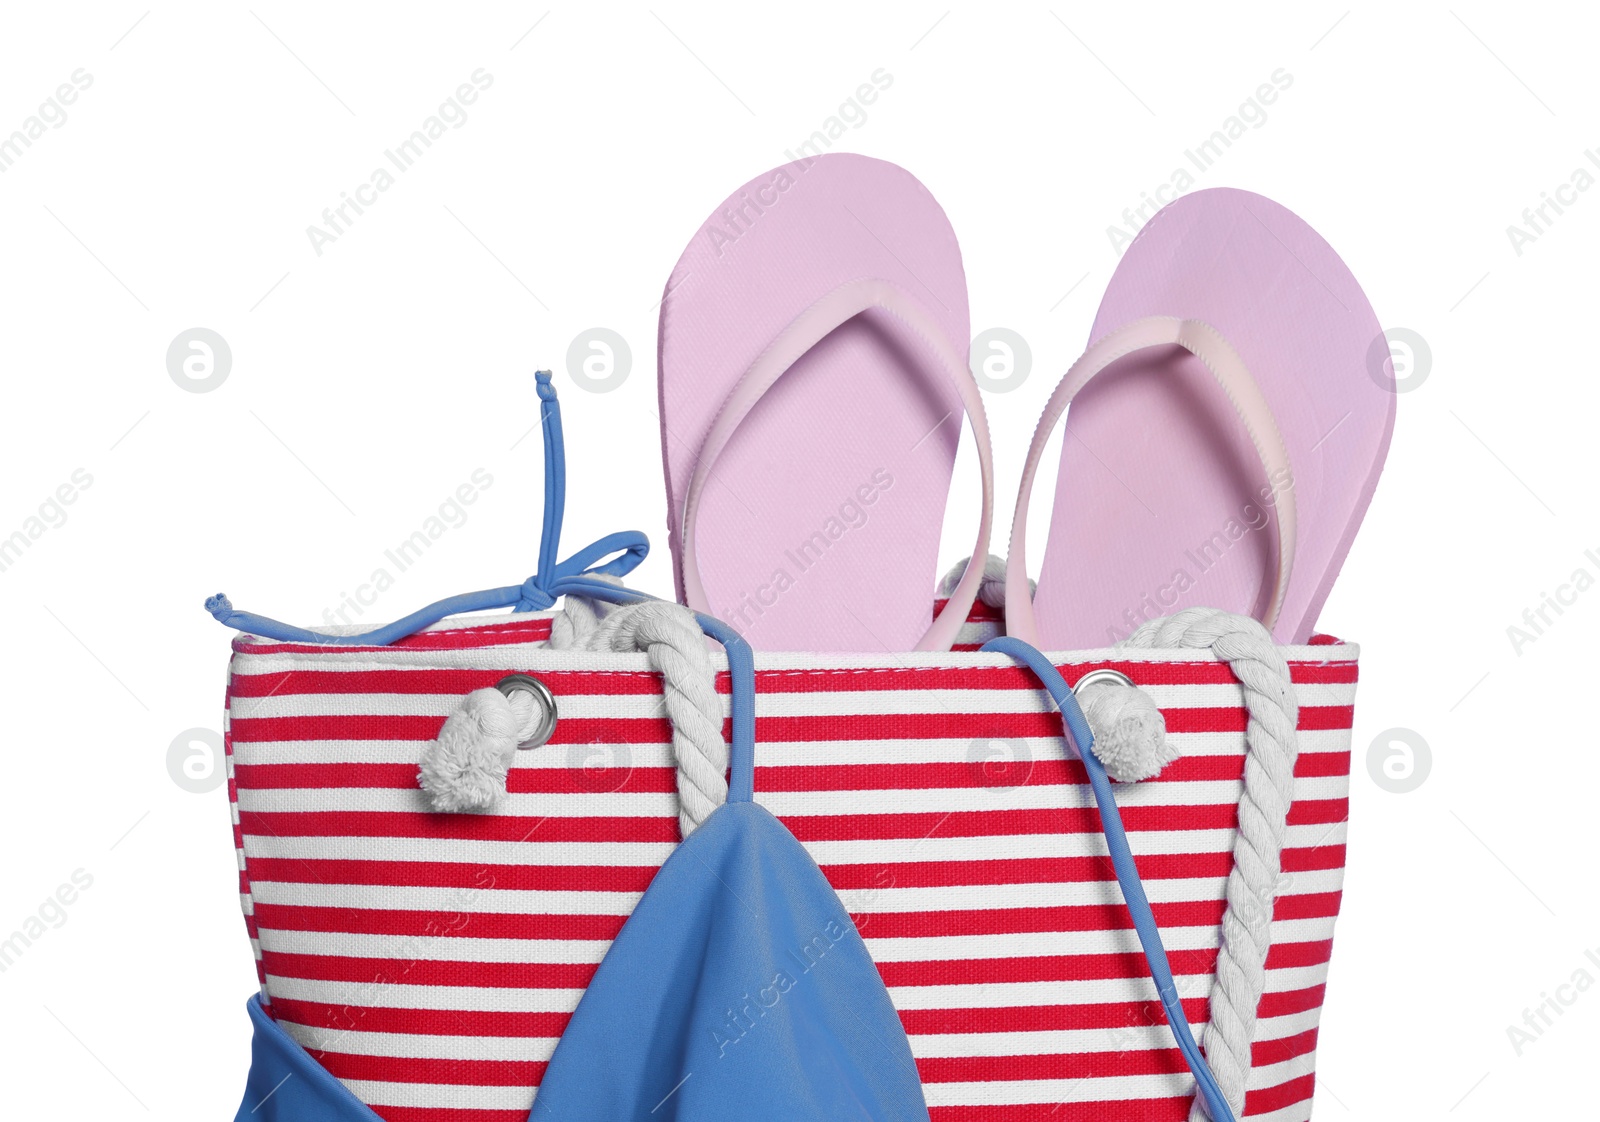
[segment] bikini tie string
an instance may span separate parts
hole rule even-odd
[[[1195,1079],[1200,1110],[1213,1122],[1235,1122],[1236,1116],[1192,1033],[1149,900],[1139,875],[1109,776],[1095,749],[1094,736],[1072,691],[1053,662],[1034,646],[1009,635],[989,641],[980,650],[1003,654],[1029,670],[1046,690],[1060,716],[1068,753],[1083,765],[1101,821],[1101,829],[1113,869],[1175,1043]]]
[[[544,507],[537,570],[520,585],[492,588],[446,598],[385,626],[364,632],[339,634],[292,626],[263,616],[234,609],[226,594],[219,593],[204,600],[206,610],[223,625],[264,638],[316,645],[385,646],[424,629],[451,615],[506,608],[519,612],[541,611],[552,607],[560,597],[630,573],[649,553],[648,537],[638,532],[610,533],[562,560],[557,561],[565,498],[565,458],[559,406],[550,371],[535,373],[544,447]]]
[[[535,573],[521,585],[521,597],[513,609],[518,612],[539,611],[552,607],[556,601],[556,597],[545,588],[541,579],[541,574]]]
[[[1145,623],[1117,646],[1132,650],[1189,649],[1207,651],[1228,665],[1240,686],[1247,717],[1245,763],[1231,873],[1227,877],[1218,962],[1208,997],[1209,1017],[1201,1038],[1210,1073],[1191,1107],[1189,1122],[1205,1122],[1243,1113],[1251,1069],[1257,1010],[1265,986],[1275,900],[1284,887],[1281,856],[1286,839],[1297,757],[1298,700],[1287,662],[1265,627],[1251,618],[1210,608],[1192,608]],[[1164,729],[1147,721],[1148,694],[1134,687],[1098,683],[1087,686],[1069,708],[1083,724],[1077,734],[1111,778],[1125,781],[1153,775],[1178,753],[1164,742]],[[986,645],[1032,664],[1048,677],[1060,678],[1042,655],[1014,639],[1000,639]],[[1114,809],[1110,790],[1095,789],[1103,809]]]

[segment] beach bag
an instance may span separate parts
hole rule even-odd
[[[848,911],[900,1015],[933,1122],[1152,1122],[1204,1116],[1183,1039],[1192,1024],[1220,1090],[1240,1117],[1292,1122],[1310,1117],[1317,1036],[1343,879],[1357,648],[1322,635],[1301,647],[1274,646],[1251,620],[1197,609],[1145,624],[1118,648],[1050,653],[1034,662],[1001,632],[995,603],[978,603],[952,652],[887,654],[756,653],[754,797],[805,846]],[[717,800],[689,718],[711,705],[720,738],[731,688],[724,654],[701,651],[713,671],[699,700],[668,686],[669,644],[634,653],[575,648],[572,635],[600,624],[590,596],[609,590],[643,557],[642,536],[619,534],[557,561],[563,490],[559,415],[547,375],[540,378],[546,440],[546,513],[538,574],[522,585],[469,594],[365,636],[284,628],[212,598],[212,614],[243,632],[232,645],[224,739],[244,916],[259,973],[255,1064],[239,1118],[340,1117],[328,1103],[363,1104],[386,1122],[522,1122],[586,985],[659,867]],[[470,694],[493,687],[533,695],[536,707],[504,778],[504,793],[486,811],[438,813],[419,784],[419,763]],[[1159,708],[1175,758],[1151,778],[1112,785],[1072,748],[1088,741],[1067,688],[1119,674]],[[510,607],[497,616],[447,614]]]

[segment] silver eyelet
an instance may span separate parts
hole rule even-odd
[[[532,694],[542,713],[541,720],[528,739],[518,743],[517,748],[523,750],[535,748],[547,742],[556,728],[558,717],[555,697],[547,685],[538,679],[526,674],[514,673],[496,683],[495,688],[509,699],[512,693],[523,690]]]
[[[1109,668],[1104,668],[1088,672],[1072,686],[1072,691],[1075,696],[1089,685],[1100,683],[1115,683],[1127,687],[1133,688],[1134,684],[1128,676],[1119,671]]]

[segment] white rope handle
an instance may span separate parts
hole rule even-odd
[[[724,704],[715,687],[715,670],[703,632],[689,609],[664,601],[647,601],[615,608],[604,617],[588,649],[645,652],[653,669],[662,675],[664,704],[672,729],[672,743],[677,765],[680,831],[685,839],[728,797],[729,746],[723,737]]]
[[[724,704],[715,687],[715,670],[705,638],[691,610],[657,599],[618,607],[585,597],[568,595],[552,624],[551,643],[552,648],[646,653],[652,668],[662,675],[664,704],[672,729],[672,743],[676,763],[681,836],[687,837],[727,798],[729,750],[723,736]]]
[[[1298,702],[1287,663],[1265,627],[1248,617],[1199,607],[1145,623],[1118,646],[1137,649],[1208,649],[1226,662],[1243,688],[1247,715],[1245,767],[1232,869],[1226,884],[1218,963],[1209,999],[1210,1015],[1202,1040],[1209,1066],[1236,1116],[1242,1116],[1250,1071],[1257,1010],[1264,989],[1274,903],[1280,885],[1281,861],[1298,752]],[[1165,727],[1144,690],[1107,686],[1090,688],[1081,702],[1095,739],[1095,750],[1118,781],[1133,781],[1154,775],[1177,755],[1165,741]],[[1117,725],[1118,713],[1142,712],[1140,704],[1151,708],[1155,724],[1139,739],[1131,761],[1118,760],[1117,746],[1130,740]],[[985,603],[1005,608],[1008,590],[995,579],[1006,563],[991,555],[986,561]],[[1209,1122],[1198,1096],[1191,1107],[1190,1122]],[[953,583],[959,565],[940,584]]]
[[[1298,704],[1287,664],[1266,628],[1251,618],[1208,608],[1192,608],[1142,625],[1121,646],[1145,649],[1208,649],[1226,662],[1243,687],[1248,716],[1243,790],[1239,804],[1233,868],[1227,880],[1218,963],[1209,1001],[1210,1016],[1201,1041],[1208,1063],[1235,1116],[1242,1115],[1250,1071],[1257,1008],[1264,990],[1274,904],[1278,888],[1297,757]],[[1198,1097],[1191,1107],[1190,1122],[1208,1122]]]

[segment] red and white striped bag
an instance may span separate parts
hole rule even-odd
[[[1290,1122],[1310,1117],[1317,1030],[1342,883],[1356,649],[1322,636],[1303,647],[1276,647],[1256,622],[1196,608],[1142,626],[1118,648],[1039,655],[1008,637],[1004,653],[975,649],[1000,631],[1000,614],[979,604],[948,653],[755,655],[754,794],[810,852],[856,922],[905,1027],[934,1122],[1175,1122],[1192,1114],[1196,1074],[1219,1113]],[[237,611],[219,593],[206,608],[239,631],[229,675],[225,743],[243,907],[260,974],[255,1066],[239,1118],[297,1119],[311,1101],[343,1103],[329,1118],[374,1114],[390,1122],[524,1122],[562,1032],[609,945],[680,838],[680,788],[699,792],[681,808],[692,821],[722,768],[676,744],[661,665],[679,676],[670,711],[682,715],[689,686],[702,750],[728,739],[730,680],[724,655],[682,678],[699,635],[671,661],[574,642],[579,626],[598,627],[592,597],[631,603],[641,596],[594,578],[626,574],[649,548],[641,534],[614,534],[557,562],[564,484],[559,410],[548,374],[539,375],[547,497],[538,573],[522,585],[465,594],[365,635],[316,633]],[[439,813],[420,763],[465,698],[518,675],[548,689],[547,725],[474,813]],[[1154,777],[1110,787],[1098,762],[1092,777],[1071,745],[1089,746],[1091,731],[1066,689],[1095,670],[1117,671],[1142,692],[1118,695],[1162,711],[1168,760]],[[1203,1064],[1176,1013],[1179,1005],[1206,1047]],[[1163,944],[1176,981],[1157,987]],[[279,1088],[298,1069],[311,1097]],[[515,605],[512,615],[441,617]],[[729,628],[700,621],[749,657]],[[567,593],[567,613],[542,611]]]
[[[238,637],[231,663],[225,743],[244,911],[270,1014],[358,1098],[389,1122],[523,1122],[561,1032],[609,944],[679,837],[676,772],[661,680],[643,655],[551,649],[552,612],[447,620],[387,647],[336,646]],[[1195,1085],[1170,1035],[1110,862],[1083,765],[1066,757],[1060,717],[1037,678],[1007,657],[971,649],[999,632],[997,613],[979,605],[952,653],[885,656],[757,654],[756,797],[804,843],[856,921],[907,1030],[934,1122],[1149,1122],[1187,1117]],[[1247,767],[1247,703],[1238,668],[1205,646],[1051,653],[1068,683],[1106,666],[1123,672],[1158,704],[1179,757],[1153,779],[1117,786],[1117,798],[1191,1024],[1208,1025],[1236,851]],[[1276,648],[1292,675],[1299,730],[1275,902],[1267,916],[1229,915],[1270,940],[1246,1058],[1245,1117],[1292,1122],[1310,1117],[1317,1032],[1343,875],[1356,648],[1320,636],[1307,646]],[[534,675],[554,692],[560,719],[546,745],[517,754],[503,801],[488,814],[432,814],[416,779],[422,751],[465,695],[514,673]],[[1220,1063],[1210,1031],[1204,1035],[1212,1067]]]

